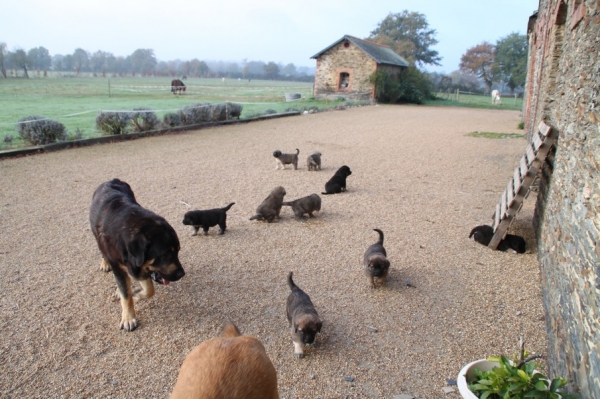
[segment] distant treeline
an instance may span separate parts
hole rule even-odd
[[[63,72],[77,76],[82,73],[90,73],[101,77],[121,76],[205,77],[209,78],[221,77],[251,79],[268,79],[310,81],[314,79],[315,68],[303,67],[297,67],[291,63],[285,65],[281,63],[245,60],[241,62],[211,61],[202,61],[195,58],[188,61],[177,60],[167,61],[161,61],[157,60],[152,49],[138,49],[128,56],[116,56],[111,53],[99,50],[91,53],[79,47],[71,54],[59,54],[51,55],[48,49],[41,47],[33,48],[27,51],[23,49],[17,49],[13,51],[7,51],[6,43],[0,42],[0,68],[1,76],[5,78],[14,77],[23,77],[28,78],[30,71],[37,71],[46,75],[48,71]]]

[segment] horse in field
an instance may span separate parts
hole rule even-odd
[[[174,79],[171,83],[171,92],[174,94],[178,94],[176,93],[182,94],[182,92],[185,92],[186,88],[185,84],[180,80],[178,79]]]

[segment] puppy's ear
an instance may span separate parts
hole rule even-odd
[[[140,268],[144,264],[145,260],[145,255],[146,249],[149,243],[145,236],[141,235],[137,235],[134,239],[129,242],[127,246],[127,250],[128,254],[127,259],[128,263],[132,264],[136,268]]]

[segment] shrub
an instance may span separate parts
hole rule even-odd
[[[10,145],[14,139],[15,138],[11,135],[10,134],[6,134],[4,138],[4,143],[6,143]]]
[[[177,113],[166,113],[163,118],[163,120],[164,124],[170,127],[175,127],[181,125],[181,119],[179,114]]]
[[[520,123],[519,121],[518,128],[519,129],[523,130],[525,125],[524,126],[524,121],[521,121]]]
[[[263,110],[263,115],[265,115],[276,114],[277,112],[276,110],[272,109],[268,109],[264,111]]]
[[[51,120],[41,116],[27,116],[19,120],[15,128],[21,137],[21,138],[33,145],[42,145],[64,140],[67,140],[67,133],[64,124]]]
[[[130,114],[134,132],[142,132],[155,130],[160,124],[160,121],[152,110],[145,108],[135,108],[131,114]]]
[[[185,107],[178,111],[180,119],[182,125],[190,125],[203,123],[211,121],[211,104],[207,103],[204,104],[200,103],[196,103]]]
[[[231,119],[235,118],[239,119],[241,115],[243,107],[241,104],[233,103],[227,103],[227,108],[228,118],[226,119]]]
[[[83,132],[80,128],[76,128],[76,130],[74,134],[70,136],[69,135],[69,140],[81,140],[83,137]]]
[[[125,112],[114,112],[100,112],[96,117],[96,125],[98,129],[105,133],[112,135],[116,135],[125,134],[128,126],[131,120],[131,113]]]
[[[433,84],[427,77],[427,76],[415,68],[408,68],[393,76],[385,70],[380,70],[372,74],[369,78],[370,83],[375,84],[375,94],[377,101],[384,103],[411,103],[422,104],[424,100],[435,98],[432,93],[433,88]]]

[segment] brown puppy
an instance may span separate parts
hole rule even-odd
[[[265,220],[270,223],[274,220],[275,217],[279,218],[280,213],[283,201],[283,198],[286,194],[286,190],[281,186],[277,186],[269,195],[258,207],[255,215],[248,220]]]
[[[194,398],[211,399],[278,399],[277,380],[276,370],[266,353],[264,346],[257,338],[241,335],[235,324],[229,323],[224,326],[222,337],[210,339],[202,343],[191,351],[182,364],[176,384],[170,397],[172,399],[190,399]]]
[[[292,335],[294,347],[294,356],[298,358],[304,357],[303,348],[303,344],[313,344],[316,334],[321,331],[322,323],[314,306],[310,298],[305,292],[295,285],[292,278],[294,272],[290,272],[287,279],[291,292],[287,299],[286,310],[287,317]]]
[[[385,285],[389,269],[390,263],[386,256],[387,256],[386,251],[383,245],[384,235],[380,229],[374,229],[379,235],[379,241],[369,246],[364,255],[363,264],[369,287],[374,289],[376,286],[376,281],[381,285]]]
[[[154,286],[152,280],[165,285],[182,278],[185,274],[178,258],[180,244],[175,230],[160,216],[140,206],[137,202],[129,184],[118,179],[113,179],[100,185],[94,192],[89,215],[91,227],[102,256],[100,269],[107,272],[112,270],[116,281],[121,302],[122,310],[120,328],[131,332],[137,327],[134,300],[145,299],[154,296]],[[142,291],[133,294],[132,279],[138,281]]]
[[[320,152],[316,152],[312,154],[307,158],[307,167],[308,171],[310,171],[315,170],[313,171],[321,170],[321,156],[322,154]]]
[[[307,213],[310,217],[314,217],[312,212],[320,211],[321,207],[321,198],[316,194],[311,194],[311,195],[297,199],[293,201],[287,202],[283,202],[282,205],[287,206],[291,206],[295,216],[296,220],[302,220],[305,213]]]
[[[273,151],[273,155],[276,159],[276,171],[281,165],[281,169],[285,169],[285,164],[292,164],[295,170],[297,170],[298,160],[299,149],[296,149],[297,153],[295,154],[287,153],[283,153],[279,150]]]

